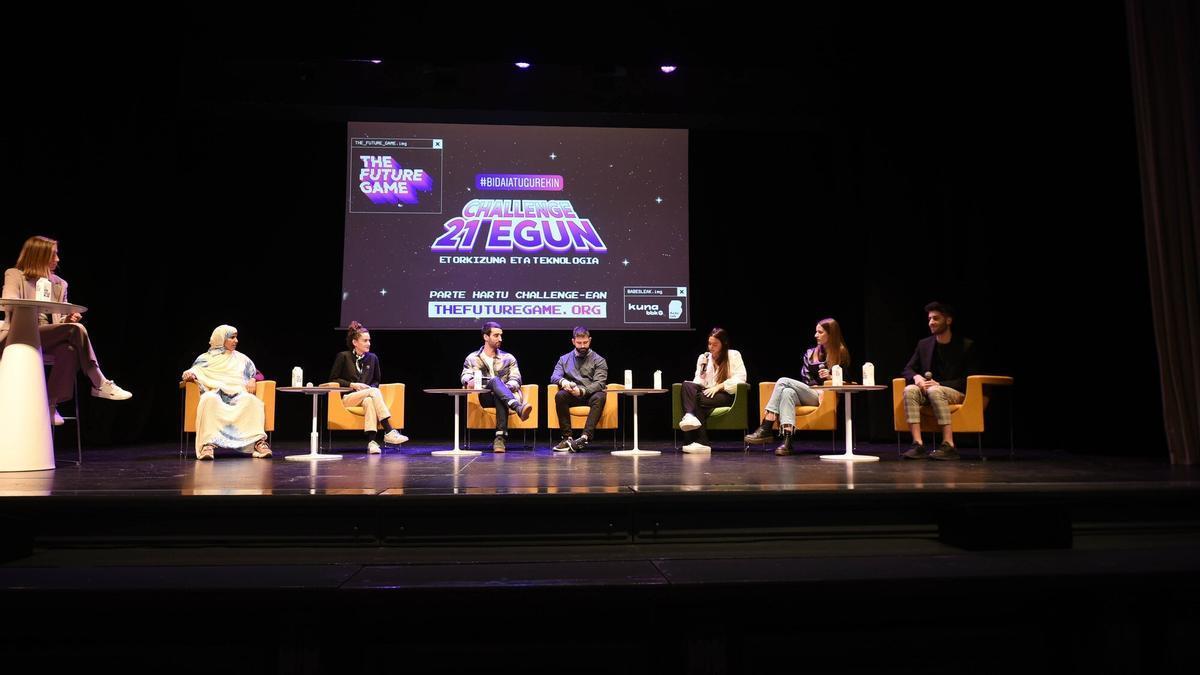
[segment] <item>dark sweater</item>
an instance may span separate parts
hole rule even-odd
[[[357,371],[355,354],[352,349],[338,354],[331,370],[330,381],[338,382],[339,386],[349,387],[351,383],[356,382],[372,387],[378,387],[382,379],[381,371],[378,358],[373,352],[367,352],[362,357],[362,373]]]

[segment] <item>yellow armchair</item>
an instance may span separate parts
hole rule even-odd
[[[496,412],[493,406],[484,407],[480,403],[480,394],[468,394],[466,406],[467,428],[467,445],[470,446],[470,430],[494,430],[496,425]],[[529,417],[523,422],[516,413],[509,411],[508,416],[508,430],[538,430],[539,400],[539,387],[535,384],[526,384],[521,387],[522,399],[532,407]]]
[[[196,433],[196,416],[200,395],[198,384],[194,381],[179,382],[182,400],[182,419],[180,449],[181,457],[185,453],[187,445],[187,434]],[[257,381],[255,394],[264,404],[264,429],[270,437],[273,432],[275,425],[275,410],[276,382],[272,380]]]
[[[329,392],[327,399],[327,418],[326,427],[327,431],[340,430],[363,431],[365,411],[362,406],[344,406],[342,399],[342,392]],[[404,417],[405,383],[385,383],[378,387],[391,414],[390,423],[394,429],[403,430],[405,421]],[[337,383],[323,383],[322,387],[336,387]]]
[[[614,448],[616,443],[615,431],[618,426],[618,394],[614,391],[624,389],[624,385],[609,383],[607,387],[606,401],[597,425],[597,429],[614,430]],[[555,398],[560,386],[552,384],[547,387],[547,426],[550,431],[552,440],[559,427],[559,420],[555,403]],[[574,430],[583,429],[590,409],[586,405],[570,406],[571,428]]]
[[[480,394],[468,394],[466,408],[468,429],[495,429],[496,415],[494,407],[483,407],[480,403]],[[528,384],[521,387],[523,400],[533,407],[528,420],[522,421],[516,413],[509,411],[508,429],[538,429],[537,421],[539,409],[539,387],[535,384]]]
[[[1007,376],[981,375],[973,375],[967,377],[967,390],[962,404],[951,404],[951,425],[954,432],[979,433],[984,431],[984,411],[990,402],[986,386],[1011,386],[1014,378]],[[909,430],[904,408],[903,393],[906,385],[904,378],[894,378],[892,384],[895,431],[902,432]],[[940,429],[930,407],[924,406],[921,411],[921,431],[935,432]]]
[[[979,443],[980,453],[982,457],[982,434],[985,429],[984,412],[989,403],[989,386],[1012,386],[1013,380],[1012,376],[981,375],[972,375],[967,377],[967,388],[962,404],[951,404],[951,427],[955,433],[959,432],[980,434]],[[903,400],[906,383],[903,378],[894,378],[892,382],[894,425],[897,433],[909,431]],[[938,432],[940,428],[931,408],[924,405],[921,410],[921,431],[926,432]],[[1010,454],[1012,450],[1010,437]]]
[[[797,431],[809,430],[830,431],[837,431],[837,421],[838,397],[835,392],[825,392],[821,397],[819,406],[796,405],[795,410]],[[760,421],[765,418],[766,410],[766,405],[769,401],[775,386],[775,382],[759,382],[760,408]],[[774,427],[778,428],[779,424],[777,419]]]

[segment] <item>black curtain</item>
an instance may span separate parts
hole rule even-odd
[[[1127,0],[1126,4],[1142,182],[1150,293],[1161,375],[1165,430],[1172,463],[1191,465],[1200,462],[1200,278],[1200,126],[1197,69],[1200,62],[1200,12],[1193,0]]]

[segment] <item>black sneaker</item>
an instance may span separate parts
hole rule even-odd
[[[926,450],[923,444],[913,443],[911,447],[902,454],[902,458],[907,459],[919,460],[928,458],[929,454]]]
[[[553,451],[558,452],[574,452],[571,446],[572,442],[571,438],[568,436],[562,439],[557,445],[553,446]]]
[[[570,440],[568,442],[571,452],[579,452],[585,449],[589,443],[589,439],[587,435],[581,435],[578,439]]]
[[[928,454],[929,459],[938,460],[958,460],[960,457],[955,447],[948,443],[942,442],[937,449]]]

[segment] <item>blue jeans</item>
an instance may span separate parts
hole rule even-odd
[[[777,415],[781,425],[795,425],[795,409],[796,405],[813,406],[819,405],[820,399],[817,391],[801,381],[785,377],[778,379],[770,398],[766,406],[766,410]]]
[[[504,382],[497,377],[493,377],[485,384],[483,393],[479,396],[480,405],[485,407],[494,406],[496,414],[496,431],[503,434],[507,432],[508,426],[508,414],[512,409],[511,405],[514,400],[520,403],[520,391],[512,392]]]

